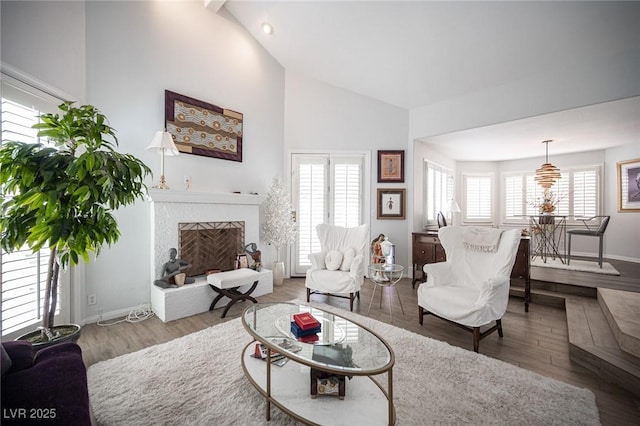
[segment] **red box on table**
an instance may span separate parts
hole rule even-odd
[[[300,329],[304,330],[316,328],[320,326],[320,322],[308,312],[302,312],[304,313],[293,314],[293,318],[296,324]]]

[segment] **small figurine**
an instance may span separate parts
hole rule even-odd
[[[177,259],[177,251],[174,247],[169,250],[170,260],[163,265],[162,272],[162,277],[159,279],[154,281],[154,284],[162,288],[172,288],[177,287],[175,280],[175,276],[190,268],[192,265],[184,260]],[[195,282],[195,279],[191,277],[186,277],[184,283],[185,284],[189,284]]]
[[[249,254],[253,261],[253,263],[250,268],[256,270],[257,272],[261,271],[262,266],[261,257],[261,251],[257,249],[256,243],[251,243],[244,247],[245,252]]]

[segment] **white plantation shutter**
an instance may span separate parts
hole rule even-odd
[[[449,202],[453,197],[453,173],[448,169],[431,162],[425,162],[426,171],[425,175],[426,181],[424,185],[425,191],[425,216],[424,220],[427,225],[435,225],[438,212],[442,212],[446,214]]]
[[[591,217],[598,214],[600,210],[600,201],[601,197],[599,185],[599,179],[601,166],[592,166],[570,169],[566,169],[561,172],[561,178],[551,187],[551,191],[559,200],[556,204],[555,214],[568,217],[570,223],[574,218]],[[527,220],[526,216],[534,216],[540,214],[537,206],[543,197],[543,189],[535,182],[533,173],[508,174],[503,178],[504,200],[504,219],[508,221],[523,221]],[[521,217],[518,213],[519,209],[525,213]]]
[[[492,220],[492,180],[491,176],[480,176],[464,175],[465,202],[464,217],[466,221],[477,221],[488,222]]]
[[[505,218],[508,219],[521,218],[525,210],[525,204],[524,200],[525,192],[523,191],[524,185],[522,176],[507,176],[504,181],[505,185]]]
[[[573,186],[573,215],[576,217],[591,217],[597,215],[599,202],[598,191],[598,174],[596,169],[591,170],[582,170],[573,172],[573,178],[572,182]]]
[[[534,179],[534,174],[529,174],[525,176],[526,188],[526,200],[527,204],[526,209],[526,216],[533,216],[539,214],[539,209],[536,204],[539,203],[543,196],[543,189]]]
[[[310,265],[309,254],[320,251],[320,245],[316,232],[316,225],[323,223],[327,223],[345,227],[351,227],[363,224],[364,190],[364,155],[314,154],[316,155],[292,154],[292,161],[292,198],[297,210],[298,234],[293,247],[293,255],[292,274],[303,275]]]
[[[558,215],[565,216],[570,216],[570,199],[569,195],[570,191],[569,189],[570,185],[570,172],[561,172],[561,178],[555,182],[551,189],[554,195],[558,200],[554,213]]]
[[[47,246],[35,254],[26,247],[10,254],[0,251],[0,281],[2,285],[2,337],[11,334],[17,334],[27,328],[31,328],[41,320],[41,309],[44,297],[49,256],[49,250]],[[51,98],[44,94],[40,95],[33,95],[3,80],[2,85],[2,144],[12,141],[16,141],[28,143],[47,142],[37,137],[37,131],[30,127],[37,123],[41,112],[56,112],[58,100]],[[60,292],[63,286],[59,286],[57,314],[59,314],[61,301]]]
[[[326,180],[328,165],[326,158],[313,158],[303,160],[298,167],[298,191],[297,214],[296,219],[298,223],[297,248],[297,264],[302,265],[308,265],[310,262],[307,256],[311,253],[320,251],[320,244],[316,234],[316,226],[324,222],[327,206],[325,194],[327,185]]]
[[[347,227],[353,227],[362,224],[361,218],[362,204],[361,206],[362,184],[362,160],[359,158],[340,158],[333,161],[333,202],[333,224],[338,226]]]

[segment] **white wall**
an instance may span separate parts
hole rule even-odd
[[[120,150],[137,156],[150,166],[158,178],[160,157],[145,150],[155,131],[164,128],[164,89],[170,90],[244,113],[243,163],[185,154],[166,159],[166,177],[172,189],[183,190],[183,177],[188,174],[193,180],[192,191],[227,193],[233,191],[266,193],[273,176],[283,172],[284,70],[224,9],[219,15],[210,11],[200,2],[7,2],[2,1],[2,61],[97,107],[107,115],[119,138]],[[141,201],[116,213],[122,235],[120,241],[111,248],[105,248],[96,261],[86,266],[86,274],[78,274],[78,281],[86,281],[79,299],[84,302],[87,294],[97,294],[98,305],[89,307],[80,302],[81,315],[74,315],[77,320],[109,312],[122,311],[149,301],[150,227],[149,202]]]
[[[410,260],[409,243],[409,220],[377,220],[376,200],[377,188],[408,188],[406,194],[409,199],[411,191],[412,162],[407,150],[408,111],[355,93],[313,80],[287,70],[285,81],[285,155],[292,150],[315,150],[322,152],[341,150],[369,150],[371,154],[370,215],[372,237],[384,233],[396,246],[396,262],[408,268]],[[377,184],[377,150],[405,150],[405,184]]]
[[[606,231],[605,244],[605,253],[624,260],[640,262],[640,212],[618,212],[617,162],[636,159],[640,159],[640,137],[638,143],[630,144],[607,150],[604,157],[605,168],[604,177],[607,184],[605,194],[605,204],[608,208],[606,213],[612,216]]]
[[[0,5],[2,38],[1,43],[2,62],[17,68],[21,71],[73,96],[83,101],[85,95],[85,3],[80,1],[43,1],[39,2],[21,1],[1,1]]]
[[[155,131],[164,128],[164,93],[166,89],[243,113],[243,163],[186,154],[166,158],[166,178],[172,189],[183,189],[184,175],[191,175],[193,183],[190,191],[228,193],[233,191],[266,193],[272,177],[283,170],[284,72],[281,66],[234,20],[209,11],[201,2],[88,2],[86,6],[87,48],[87,101],[100,107],[107,115],[119,133],[121,150],[134,154],[151,166],[158,179],[160,160],[158,156],[145,150]],[[98,305],[87,311],[88,316],[136,305],[149,300],[149,275],[150,212],[148,203],[141,202],[132,208],[121,211],[118,216],[123,230],[121,240],[112,249],[104,251],[98,260],[87,267],[87,291],[97,294]],[[265,262],[271,261],[266,253]]]

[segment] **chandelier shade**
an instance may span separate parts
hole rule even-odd
[[[550,163],[548,159],[548,144],[553,140],[548,140],[541,142],[546,145],[546,150],[545,163],[541,165],[541,167],[536,170],[534,179],[540,186],[546,190],[550,189],[555,182],[561,178],[560,169]]]

